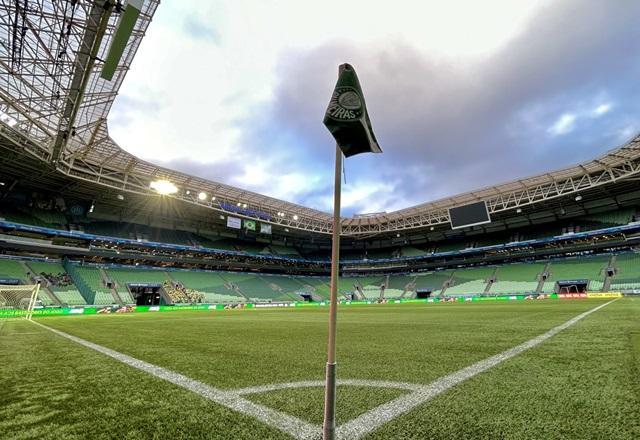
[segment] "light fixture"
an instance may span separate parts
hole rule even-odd
[[[190,195],[190,190],[187,190],[186,193],[186,195]]]
[[[215,195],[214,197],[213,195],[211,198],[212,201],[215,201],[216,199]]]
[[[583,197],[582,196],[578,194],[575,198],[576,203],[577,202],[581,201]]]
[[[91,213],[95,212],[94,211],[95,205],[95,201],[92,201],[88,212]]]
[[[150,184],[150,188],[154,190],[161,195],[167,195],[176,193],[179,189],[173,183],[167,180],[161,179],[160,180],[152,181]]]
[[[242,205],[241,202],[238,202],[237,205],[239,207]]]
[[[204,192],[200,192],[198,195],[198,199],[202,201],[203,201],[207,198],[207,194]]]
[[[298,220],[298,215],[293,215],[293,220],[296,221]]]
[[[247,204],[245,203],[241,206],[243,206],[243,208],[247,208]]]
[[[397,233],[396,236],[398,238],[402,235],[399,233]]]
[[[522,209],[521,208],[517,208],[516,213],[521,213],[522,211]]]
[[[124,195],[120,194],[119,193],[116,197],[117,199],[122,201],[123,199],[124,201]]]
[[[435,230],[434,226],[431,226],[430,229],[430,231],[434,231]]]

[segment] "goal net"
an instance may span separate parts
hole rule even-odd
[[[40,284],[34,285],[0,285],[0,318],[22,318],[31,319],[32,314],[34,307],[37,303]]]

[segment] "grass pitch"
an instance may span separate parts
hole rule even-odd
[[[538,346],[463,383],[378,429],[366,438],[389,439],[511,438],[516,439],[566,438],[640,439],[640,299],[624,299],[609,305]],[[250,417],[228,409],[24,321],[0,322],[0,438],[18,439],[37,438],[156,438],[283,439],[289,436]],[[223,389],[322,379],[324,372],[328,309],[244,310],[42,318],[38,322]],[[338,378],[381,380],[425,384],[528,340],[601,303],[595,300],[526,302],[355,306],[339,309]],[[322,388],[298,388],[251,395],[250,399],[314,423],[322,422]],[[342,423],[402,394],[402,390],[345,386],[338,389],[338,423]]]

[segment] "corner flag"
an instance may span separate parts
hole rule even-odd
[[[323,123],[332,134],[345,157],[368,152],[383,153],[376,140],[366,108],[365,101],[355,69],[350,64],[343,64],[331,99],[324,118]]]
[[[373,133],[367,112],[363,95],[357,76],[353,67],[348,64],[341,64],[339,68],[338,80],[324,118],[324,124],[336,140],[335,155],[334,194],[334,201],[329,312],[329,326],[327,352],[323,431],[323,440],[335,440],[336,428],[336,367],[336,352],[338,289],[341,226],[340,210],[341,194],[341,176],[343,156],[347,157],[366,152],[383,153]]]

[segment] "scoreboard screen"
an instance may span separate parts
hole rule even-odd
[[[449,209],[449,216],[452,229],[456,229],[489,223],[491,222],[487,206],[485,201],[484,201],[474,203]]]

